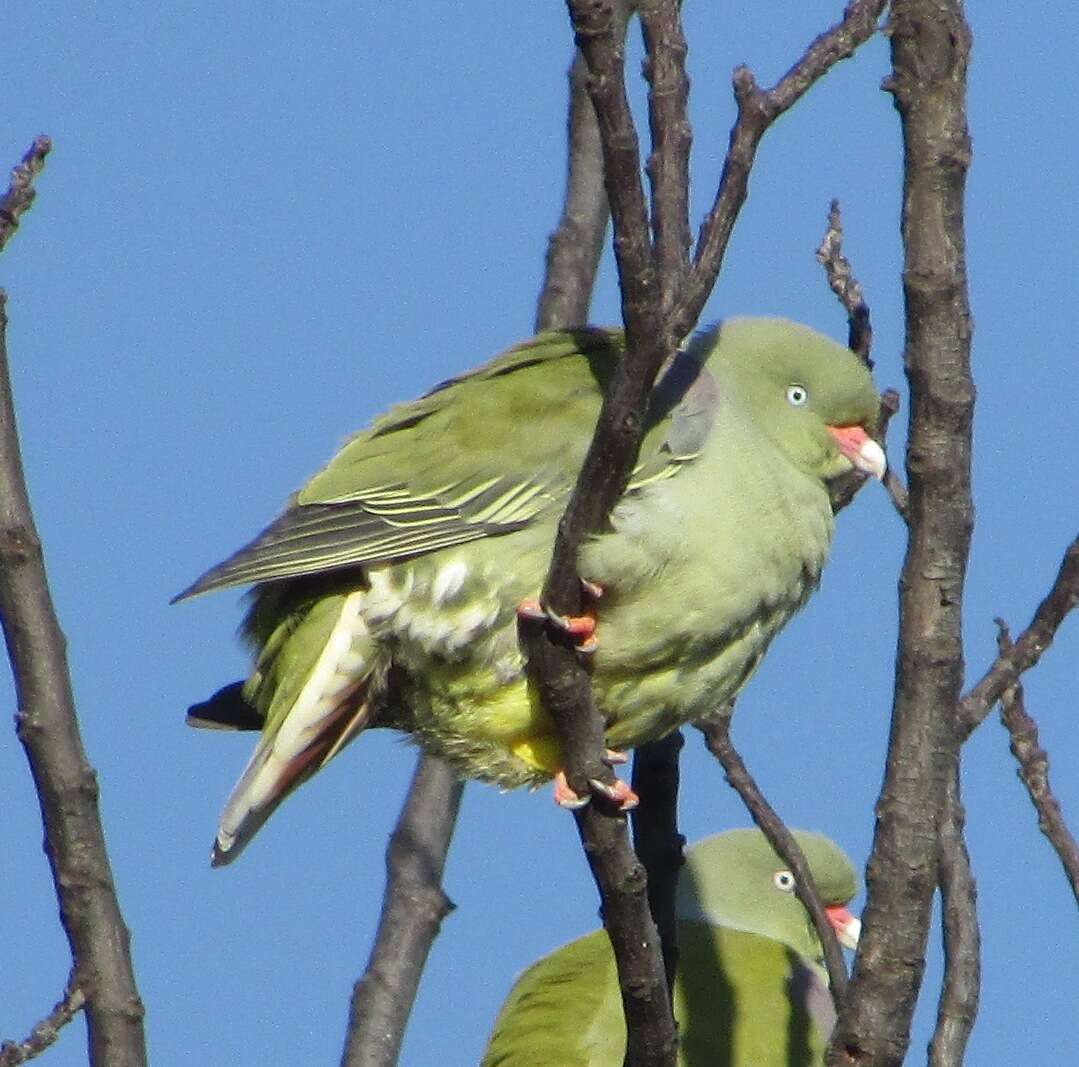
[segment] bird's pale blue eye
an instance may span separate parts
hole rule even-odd
[[[776,888],[783,892],[793,892],[795,885],[795,880],[791,872],[786,870],[779,870],[773,876],[773,883]]]
[[[808,391],[805,386],[798,384],[791,384],[787,389],[786,396],[789,403],[793,406],[802,406],[808,402]]]

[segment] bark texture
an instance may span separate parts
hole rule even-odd
[[[974,392],[970,371],[971,320],[967,292],[964,238],[964,189],[971,153],[965,111],[970,34],[957,0],[895,0],[889,23],[893,71],[888,83],[901,118],[904,148],[903,233],[906,322],[905,364],[911,395],[908,455],[909,539],[899,587],[900,629],[894,707],[885,779],[878,804],[874,845],[867,872],[868,894],[864,931],[844,1011],[840,1015],[829,1052],[830,1064],[899,1065],[906,1053],[915,1001],[922,981],[933,894],[938,880],[938,840],[958,762],[957,705],[963,681],[961,604],[973,518],[970,484],[971,432]]]

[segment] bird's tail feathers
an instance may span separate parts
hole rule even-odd
[[[276,808],[290,793],[324,766],[368,725],[371,715],[370,703],[365,697],[369,677],[364,677],[345,693],[333,711],[321,719],[315,734],[298,738],[282,738],[282,730],[274,736],[263,737],[231,794],[220,819],[211,857],[212,866],[222,866],[235,860]]]
[[[384,680],[385,666],[381,664],[362,613],[364,590],[357,590],[347,595],[321,599],[289,628],[279,643],[273,640],[273,655],[261,660],[250,682],[251,702],[267,708],[264,732],[222,815],[212,854],[213,866],[232,862],[282,800],[324,765],[371,722]]]
[[[200,729],[261,731],[266,723],[264,717],[244,696],[244,682],[236,682],[222,688],[207,700],[188,709],[186,719],[187,725]]]

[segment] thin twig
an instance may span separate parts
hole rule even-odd
[[[1050,786],[1048,753],[1040,747],[1038,725],[1026,711],[1022,684],[1017,681],[1000,695],[1001,719],[1010,736],[1010,749],[1019,765],[1017,773],[1027,790],[1038,816],[1039,827],[1058,855],[1074,896],[1079,903],[1079,844],[1068,829],[1059,804]],[[1002,654],[1008,652],[1013,646],[1005,623],[998,618],[999,640]]]
[[[688,273],[691,237],[689,221],[689,158],[692,141],[692,133],[687,114],[689,83],[685,68],[687,47],[679,15],[679,4],[671,0],[640,0],[639,14],[646,51],[644,71],[649,84],[648,104],[652,149],[647,165],[652,195],[652,222],[656,263],[660,281],[662,307],[665,313],[670,311]]]
[[[537,331],[570,328],[586,324],[609,215],[604,179],[603,151],[594,109],[587,91],[588,72],[583,56],[575,49],[569,75],[569,101],[567,121],[567,171],[565,197],[560,221],[549,239],[543,285],[538,302],[535,326]],[[623,42],[633,5],[630,0],[615,0],[613,8],[614,31]]]
[[[41,134],[35,140],[20,162],[12,169],[10,185],[4,196],[0,200],[0,252],[18,227],[21,216],[27,211],[33,202],[36,192],[33,187],[34,178],[43,170],[46,157],[52,148],[51,138]]]
[[[142,1006],[135,983],[129,948],[129,935],[119,907],[100,819],[97,781],[82,744],[72,692],[65,642],[51,599],[41,545],[29,503],[16,426],[6,347],[6,295],[0,290],[0,618],[13,671],[17,701],[16,732],[28,760],[42,814],[46,852],[60,908],[60,918],[70,945],[77,984],[85,991],[90,1067],[144,1067],[146,1060]],[[30,204],[28,185],[48,148],[47,138],[40,138],[24,161],[25,171],[15,168],[12,187],[0,203],[17,206],[4,221],[10,226]]]
[[[1036,610],[1031,622],[1015,642],[999,652],[997,658],[983,677],[959,703],[959,728],[963,740],[981,723],[1009,686],[1015,684],[1021,675],[1036,664],[1045,650],[1051,645],[1057,631],[1067,615],[1079,602],[1079,536],[1066,550],[1056,577],[1048,593]]]
[[[62,1028],[82,1010],[85,1004],[85,994],[72,973],[63,996],[48,1015],[34,1026],[29,1036],[21,1042],[3,1041],[0,1045],[0,1067],[14,1067],[36,1057],[56,1041]]]
[[[828,918],[805,857],[793,836],[764,796],[730,739],[729,730],[733,706],[728,705],[695,724],[703,733],[707,747],[723,767],[727,781],[739,794],[755,822],[794,875],[796,894],[807,910],[822,945],[832,998],[838,1013],[845,997],[848,981],[846,966],[836,934]]]
[[[815,255],[824,270],[828,283],[848,315],[848,346],[871,368],[872,329],[870,311],[861,285],[854,276],[851,264],[843,252],[843,233],[838,199],[831,201],[825,235]],[[866,481],[866,476],[855,470],[835,480],[830,487],[833,510],[836,514],[849,504]],[[884,486],[896,510],[905,523],[909,521],[907,489],[890,463],[885,475]],[[886,389],[881,397],[876,438],[883,446],[891,418],[899,411],[900,395],[893,389]]]
[[[846,7],[842,20],[813,41],[802,56],[771,90],[761,90],[747,67],[740,67],[734,72],[733,84],[738,114],[730,136],[730,145],[713,205],[700,230],[691,269],[673,315],[672,329],[677,336],[682,337],[694,327],[715,284],[732,230],[747,193],[749,175],[760,141],[773,122],[794,103],[837,62],[853,55],[856,49],[874,34],[887,0],[854,0]]]
[[[464,785],[444,761],[424,754],[419,761],[401,814],[386,850],[387,878],[379,927],[367,968],[354,987],[342,1067],[392,1067],[397,1063],[400,1047],[427,956],[444,919],[454,907],[441,888],[444,867]]]
[[[656,365],[651,377],[640,390],[646,395],[669,345],[661,338],[658,280],[650,242],[648,210],[641,181],[639,143],[625,87],[624,66],[624,45],[610,4],[594,3],[587,0],[567,0],[577,44],[588,68],[587,88],[595,110],[603,149],[605,184],[615,232],[615,255],[622,300],[622,312],[627,334],[627,359],[639,351],[643,354],[635,358],[648,365],[647,355],[654,355]]]
[[[980,990],[980,936],[978,923],[976,886],[964,837],[965,816],[960,797],[959,765],[949,786],[939,837],[938,881],[942,898],[942,920],[945,967],[935,1031],[929,1047],[929,1067],[962,1067],[965,1049],[977,1014]]]
[[[910,522],[909,505],[909,493],[901,478],[895,472],[893,467],[889,466],[883,482],[886,491],[896,511],[906,524]]]
[[[862,358],[870,370],[874,365],[870,356],[873,338],[870,311],[861,285],[854,276],[850,262],[842,251],[843,234],[839,200],[833,199],[830,205],[826,233],[816,253],[816,258],[825,270],[829,285],[848,314],[848,347]]]

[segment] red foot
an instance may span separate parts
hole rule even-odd
[[[625,812],[637,807],[640,801],[639,797],[626,782],[618,779],[611,785],[597,779],[592,779],[589,784],[593,790],[600,793],[617,806],[619,810]]]
[[[559,615],[547,608],[537,598],[528,598],[520,602],[516,610],[518,616],[534,620],[549,622],[570,637],[579,652],[590,653],[596,650],[598,643],[595,636],[596,622],[594,615],[568,616]]]
[[[597,779],[591,779],[589,784],[593,792],[600,795],[617,806],[620,811],[628,811],[638,806],[639,798],[627,783],[618,779],[611,785]],[[557,771],[554,780],[554,800],[559,806],[569,810],[578,810],[591,801],[589,796],[580,796],[569,786],[564,771]]]
[[[554,800],[559,806],[569,810],[577,810],[589,803],[590,797],[581,797],[570,787],[563,771],[557,771],[554,780]]]

